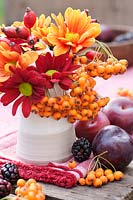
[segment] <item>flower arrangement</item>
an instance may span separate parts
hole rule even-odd
[[[22,22],[15,21],[11,26],[1,26],[0,37],[0,81],[1,103],[5,106],[13,102],[12,107],[12,114],[15,115],[20,104],[22,107],[22,112],[25,118],[29,116],[31,112],[37,114],[41,117],[52,117],[57,120],[63,117],[67,118],[69,122],[73,123],[76,120],[89,120],[94,118],[98,114],[99,110],[107,104],[109,100],[109,97],[102,97],[98,95],[94,88],[96,84],[95,77],[99,76],[105,79],[109,78],[113,75],[126,72],[127,60],[117,60],[112,54],[106,45],[96,40],[101,31],[99,23],[89,15],[88,10],[80,11],[79,9],[75,10],[69,7],[65,10],[64,17],[60,12],[57,16],[53,13],[47,17],[43,14],[37,17],[34,11],[27,7]]]

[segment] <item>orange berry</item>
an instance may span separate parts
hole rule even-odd
[[[68,122],[73,123],[76,121],[76,118],[72,117],[69,117],[67,118]]]
[[[88,60],[86,56],[81,56],[80,59],[80,63],[82,64],[86,64]]]
[[[121,74],[125,72],[127,70],[126,66],[122,65],[121,71],[120,72]]]
[[[123,178],[124,174],[120,171],[115,171],[114,174],[114,179],[117,180],[121,180]]]
[[[108,181],[113,182],[114,180],[114,174],[112,173],[108,174],[106,176],[108,180]]]
[[[46,112],[51,112],[52,108],[51,106],[46,106],[45,109]]]
[[[28,198],[28,200],[36,200],[36,193],[32,191],[29,191],[27,196]]]
[[[87,175],[90,174],[94,174],[95,176],[95,171],[93,170],[89,171],[88,171]]]
[[[37,193],[38,189],[36,183],[31,183],[28,188],[28,191],[34,191],[32,192]]]
[[[54,97],[50,97],[48,100],[48,104],[49,106],[53,106],[56,102],[56,99]]]
[[[53,111],[58,111],[59,110],[59,106],[56,102],[53,106]]]
[[[122,68],[122,64],[120,63],[116,63],[114,66],[114,74],[116,74],[120,73],[120,72]]]
[[[79,184],[83,186],[84,185],[86,184],[86,180],[84,178],[80,178],[79,180]]]
[[[70,96],[66,94],[67,95],[63,95],[64,100],[68,101],[70,97]]]
[[[42,185],[40,183],[36,183],[37,189],[41,191],[42,191]]]
[[[108,58],[107,60],[107,64],[113,64],[113,59],[112,58]]]
[[[88,109],[82,109],[81,113],[83,117],[84,116],[88,116]]]
[[[93,183],[93,186],[96,187],[101,187],[102,185],[102,180],[100,178],[96,178]]]
[[[54,112],[52,115],[52,116],[55,120],[59,120],[61,117],[61,113],[59,112]]]
[[[93,182],[96,178],[95,174],[91,173],[90,172],[87,176],[88,181],[92,181]]]
[[[105,67],[103,65],[99,65],[97,68],[97,71],[98,75],[102,75],[105,71]]]
[[[127,67],[128,63],[129,62],[125,59],[121,59],[120,61],[119,59],[119,63]]]
[[[106,174],[104,175],[113,174],[113,171],[110,169],[105,169],[104,174]]]
[[[103,79],[107,80],[108,79],[112,76],[109,74],[104,74]]]
[[[87,69],[88,71],[91,70],[95,70],[98,66],[99,64],[93,61],[91,62],[87,65]]]
[[[71,107],[69,102],[65,100],[62,104],[62,108],[65,109],[70,109]]]
[[[39,110],[36,105],[32,105],[31,111],[35,113],[36,115],[39,111]]]
[[[88,102],[90,98],[89,95],[85,94],[81,97],[82,102],[86,102],[87,101]]]
[[[19,193],[21,196],[24,196],[28,194],[28,187],[24,186],[20,188]]]
[[[71,161],[73,162],[69,162],[68,165],[71,169],[75,168],[77,165],[76,161]]]
[[[46,104],[48,101],[48,97],[46,96],[44,97],[40,100],[41,105],[42,104]]]
[[[103,175],[101,176],[100,177],[101,182],[102,180],[102,184],[106,184],[108,181],[107,177]]]
[[[89,178],[85,178],[85,181],[86,185],[90,186],[94,183],[91,181],[87,179]]]
[[[69,112],[69,116],[76,116],[77,115],[77,111],[75,109],[71,109]]]
[[[80,77],[78,81],[78,82],[81,88],[82,87],[84,86],[86,82],[86,78],[84,77]]]
[[[52,112],[50,111],[45,111],[43,115],[45,116],[43,117],[47,117],[47,118],[51,116],[52,114]]]
[[[109,74],[113,74],[114,70],[114,66],[112,65],[107,65],[105,68],[105,73]]]
[[[82,91],[83,92],[81,87],[75,87],[77,88],[73,88],[75,89],[73,90],[75,95],[78,96],[82,95]]]
[[[96,177],[99,178],[104,175],[104,173],[102,169],[100,168],[101,169],[97,169],[95,172]]]
[[[23,179],[18,179],[17,184],[18,187],[23,187],[25,185],[26,181]]]
[[[90,108],[92,111],[98,109],[98,104],[95,102],[90,104]]]
[[[44,107],[43,104],[39,103],[37,103],[37,108],[42,109]]]
[[[32,178],[28,179],[25,185],[28,186],[32,183],[36,183],[36,180]]]
[[[56,101],[57,104],[61,105],[62,104],[64,100],[62,96],[57,96],[59,97],[55,97]]]
[[[17,187],[15,190],[15,194],[18,195],[20,192],[20,187]]]
[[[104,169],[100,167],[101,168],[97,168],[96,171],[96,172],[99,171],[103,173],[104,175]]]
[[[42,193],[44,192],[39,192],[37,195],[36,193],[35,200],[45,200],[46,198],[46,196]]]

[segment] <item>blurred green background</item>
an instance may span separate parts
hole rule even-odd
[[[0,0],[0,24],[4,23],[4,0]]]

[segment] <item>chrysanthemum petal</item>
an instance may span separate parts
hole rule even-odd
[[[72,82],[72,80],[66,77],[62,79],[59,83],[60,87],[65,90],[68,90],[69,89]]]
[[[19,61],[20,67],[24,68],[28,67],[28,66],[36,61],[38,57],[38,53],[34,51],[30,51],[26,52],[20,56]]]
[[[26,97],[25,97],[22,103],[22,112],[25,118],[29,117],[31,110],[32,102],[30,98]]]
[[[5,106],[9,104],[15,100],[19,95],[20,93],[18,89],[13,89],[15,90],[9,90],[7,94],[6,92],[1,98],[1,101],[3,104]]]
[[[23,96],[22,96],[16,100],[13,105],[12,110],[12,115],[14,116],[16,114],[18,107],[23,101],[25,97]]]
[[[69,50],[69,46],[63,45],[64,44],[59,44],[54,47],[54,52],[55,56],[59,56],[59,55],[67,53]]]
[[[52,57],[50,53],[48,51],[45,56],[43,55],[39,55],[38,59],[36,61],[37,70],[42,73],[44,73],[48,70],[51,69],[52,59]]]

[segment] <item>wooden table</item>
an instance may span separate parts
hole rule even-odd
[[[133,200],[133,161],[132,161],[125,171],[125,175],[122,181],[116,181],[103,186],[101,188],[97,188],[86,186],[77,186],[71,189],[67,189],[55,186],[48,184],[43,184],[43,190],[46,195],[46,200]]]

